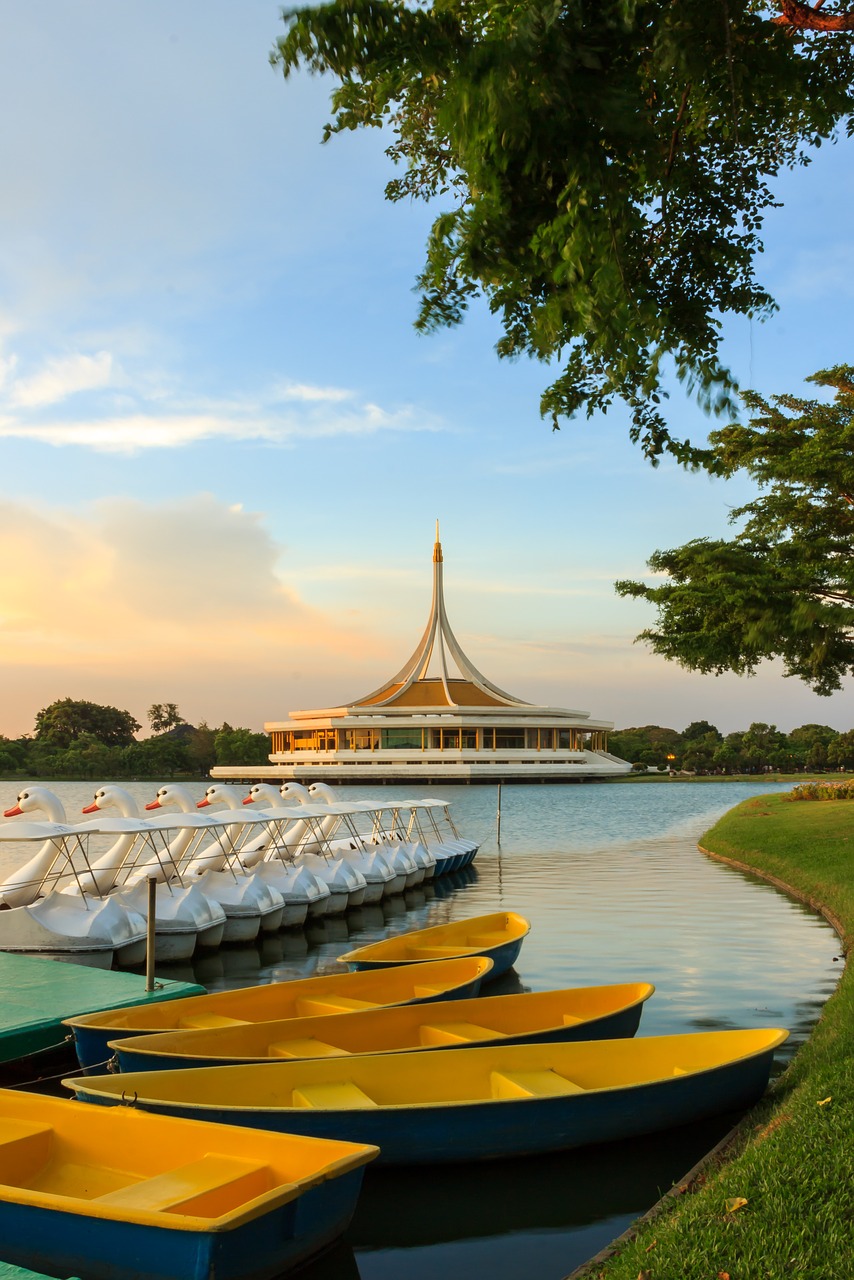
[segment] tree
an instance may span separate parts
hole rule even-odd
[[[773,181],[783,168],[808,163],[808,149],[826,140],[853,109],[854,48],[849,37],[806,36],[783,27],[812,25],[814,10],[783,0],[783,12],[769,0],[658,0],[549,3],[545,0],[423,0],[333,0],[332,4],[284,11],[287,29],[270,58],[288,78],[300,66],[338,78],[324,139],[349,128],[388,126],[395,135],[386,153],[406,170],[385,187],[389,200],[443,198],[446,206],[433,223],[419,285],[422,300],[415,327],[424,330],[460,323],[475,297],[483,295],[504,329],[496,349],[503,358],[527,355],[558,367],[558,375],[541,397],[541,411],[557,427],[562,418],[607,409],[617,397],[631,408],[631,434],[653,461],[666,449],[685,463],[715,465],[709,452],[672,437],[661,409],[663,373],[669,366],[706,409],[729,415],[737,411],[734,380],[718,358],[722,315],[766,316],[775,304],[753,275],[765,210],[774,204]]]
[[[65,748],[86,734],[95,742],[108,746],[126,746],[134,741],[134,736],[141,726],[129,712],[87,701],[76,701],[66,697],[51,704],[37,713],[35,723],[35,739],[42,744],[56,748]]]
[[[743,400],[756,414],[747,426],[732,425],[709,436],[716,463],[726,476],[743,470],[759,484],[759,497],[731,513],[732,523],[745,522],[732,541],[699,538],[672,550],[654,552],[648,567],[670,578],[659,586],[623,580],[615,585],[619,594],[646,599],[658,608],[657,625],[638,636],[667,658],[700,672],[752,674],[763,659],[782,658],[787,676],[796,676],[824,696],[841,687],[842,677],[854,671],[854,366],[839,366],[814,374],[810,381],[836,391],[832,403],[783,395],[767,401],[755,393],[746,393]]]
[[[177,705],[173,703],[152,704],[147,713],[152,733],[159,734],[170,730],[182,724],[186,723],[180,714]]]
[[[251,765],[268,763],[270,750],[270,737],[265,733],[257,733],[245,728],[231,728],[228,724],[224,724],[216,734],[214,741],[216,756],[216,763],[220,765]]]

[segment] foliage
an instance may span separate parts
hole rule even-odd
[[[285,10],[287,29],[270,58],[288,78],[300,66],[338,79],[324,140],[346,129],[386,126],[394,133],[387,154],[405,170],[385,187],[388,199],[444,199],[428,240],[417,327],[424,330],[458,323],[479,294],[501,320],[500,357],[530,356],[558,367],[558,375],[542,396],[541,410],[557,427],[561,417],[606,410],[617,397],[630,407],[633,437],[653,460],[666,449],[685,462],[713,464],[707,452],[672,438],[661,410],[663,368],[668,362],[705,408],[730,414],[735,408],[733,379],[718,359],[722,315],[766,316],[775,304],[753,275],[765,211],[774,204],[772,182],[782,169],[808,162],[807,150],[828,138],[851,111],[854,52],[849,37],[793,37],[772,21],[779,12],[768,0],[644,0],[556,3],[551,0],[334,0],[331,4]]]
[[[129,712],[87,701],[77,701],[66,698],[54,702],[37,713],[35,724],[35,737],[42,743],[57,748],[67,748],[82,737],[107,746],[125,746],[133,742],[135,733],[142,727]]]
[[[164,703],[162,704],[152,704],[147,713],[148,718],[152,733],[159,734],[174,728],[186,722],[180,714],[177,705],[173,703]]]
[[[813,800],[827,800],[854,799],[854,783],[848,781],[834,782],[823,780],[809,782],[793,787],[787,798],[794,801]]]
[[[670,578],[659,586],[623,580],[615,585],[619,594],[648,600],[658,607],[657,625],[638,636],[666,658],[701,672],[752,674],[763,659],[782,657],[786,674],[800,678],[823,696],[841,687],[842,677],[854,671],[854,366],[839,366],[814,374],[810,381],[836,391],[832,403],[783,395],[767,401],[752,391],[743,398],[755,415],[747,426],[732,425],[709,436],[716,465],[727,476],[743,470],[759,484],[759,497],[732,512],[731,521],[744,523],[733,541],[697,539],[672,550],[654,552],[648,567]]]
[[[270,752],[270,739],[266,733],[256,733],[244,728],[233,729],[227,724],[223,724],[214,739],[217,763],[221,765],[246,765],[267,764]]]
[[[634,771],[645,772],[647,768],[682,771],[709,775],[754,774],[773,771],[786,774],[821,771],[825,769],[854,769],[854,730],[842,734],[827,726],[811,724],[798,727],[786,735],[773,725],[755,722],[746,730],[723,735],[708,720],[691,723],[681,734],[670,728],[651,726],[618,730],[609,735],[609,751],[632,763]]]

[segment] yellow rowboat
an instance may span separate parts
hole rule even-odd
[[[377,1054],[189,1070],[154,1071],[65,1080],[83,1100],[111,1107],[128,1100],[147,1111],[292,1133],[339,1137],[380,1146],[380,1162],[406,1164],[469,1161],[541,1153],[641,1135],[751,1106],[766,1089],[775,1049],[788,1037],[784,1029],[762,1029],[573,1043],[500,1046],[393,1054]]]
[[[345,1230],[356,1206],[364,1165],[375,1157],[377,1148],[154,1116],[128,1108],[97,1112],[70,1100],[0,1089],[0,1235],[5,1260],[56,1275],[78,1275],[93,1280],[211,1280],[266,1280],[321,1250]]]
[[[439,961],[412,966],[405,970],[370,973],[340,973],[78,1015],[63,1022],[73,1030],[77,1057],[84,1070],[105,1065],[111,1056],[107,1043],[114,1039],[165,1031],[209,1028],[306,1016],[333,1014],[388,1005],[472,997],[478,994],[481,982],[491,970],[491,961],[481,957],[467,957],[453,962]]]
[[[396,1052],[477,1045],[615,1038],[636,1034],[645,1001],[654,993],[654,987],[646,982],[396,1006],[326,1017],[311,1017],[202,1030],[171,1032],[111,1041],[109,1047],[117,1054],[120,1070],[134,1072],[182,1067],[191,1068],[275,1060],[341,1056],[356,1053]]]
[[[514,912],[499,912],[401,934],[349,952],[339,957],[340,961],[349,965],[352,970],[376,969],[435,960],[454,959],[463,956],[483,956],[492,959],[493,967],[485,981],[491,981],[512,967],[519,955],[523,941],[530,929],[529,921]]]

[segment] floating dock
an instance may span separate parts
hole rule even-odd
[[[157,979],[154,991],[145,992],[145,975],[97,969],[47,958],[0,954],[0,1073],[5,1065],[46,1051],[60,1049],[68,1040],[68,1029],[62,1025],[63,1019],[80,1014],[203,993],[205,989],[197,984]]]

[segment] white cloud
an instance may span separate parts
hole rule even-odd
[[[9,389],[9,403],[14,407],[30,409],[60,403],[72,395],[111,386],[114,376],[113,360],[108,352],[102,351],[93,356],[78,353],[48,361],[44,368],[31,376],[15,379]]]
[[[278,390],[278,394],[282,399],[309,402],[340,402],[352,398],[355,393],[346,389],[331,387],[323,387],[292,383],[285,385]]]

